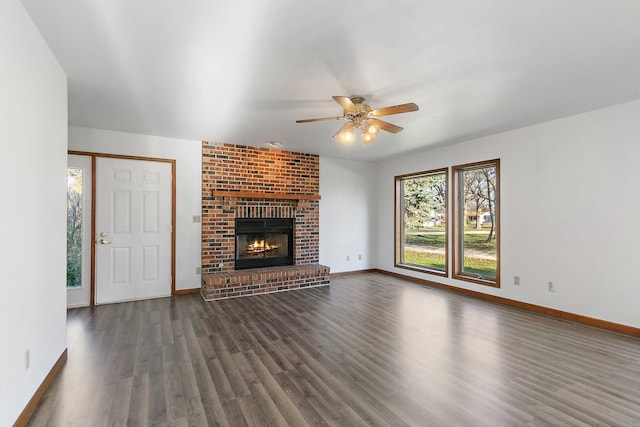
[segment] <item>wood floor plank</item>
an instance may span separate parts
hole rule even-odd
[[[152,424],[159,424],[167,421],[167,412],[165,395],[166,391],[165,386],[165,376],[163,371],[154,371],[153,368],[149,376],[149,398],[148,402],[149,410],[149,422]]]
[[[198,295],[192,295],[68,310],[68,362],[48,390],[30,421],[30,426],[261,426],[265,425],[320,426],[406,425],[415,426],[595,426],[640,426],[640,339],[410,283],[401,279],[372,273],[333,278],[331,286],[205,303]]]
[[[288,423],[281,413],[276,404],[262,383],[259,383],[252,385],[252,398],[254,398],[257,405],[261,408],[263,417],[260,423],[250,425],[279,426],[286,426]],[[248,398],[243,398],[242,402]]]
[[[132,381],[131,393],[128,397],[130,401],[127,422],[131,425],[141,426],[149,424],[149,377],[148,373],[138,374],[133,376]]]
[[[203,349],[201,346],[189,321],[184,327],[186,344],[189,350],[191,365],[199,392],[207,423],[208,426],[230,426],[224,414],[224,412],[218,392],[214,384],[207,364],[206,359],[214,357],[213,353],[203,353]]]
[[[173,363],[165,365],[164,371],[165,387],[165,402],[167,413],[166,417],[169,422],[173,422],[175,420],[184,419],[186,416],[186,412],[185,395],[182,386],[182,382],[179,365]]]
[[[121,379],[116,383],[114,395],[112,402],[107,415],[107,426],[127,426],[128,417],[131,399],[130,398],[132,391],[132,377]]]
[[[285,420],[288,425],[292,425],[303,426],[308,425],[300,411],[292,401],[288,395],[287,390],[282,388],[273,376],[258,359],[253,358],[251,364],[252,368],[270,399],[275,405],[280,416]]]

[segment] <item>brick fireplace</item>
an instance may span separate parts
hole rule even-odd
[[[319,264],[319,159],[317,155],[204,141],[202,148],[202,279],[201,294],[205,300],[211,300],[327,285],[329,281],[329,268]],[[236,243],[235,230],[236,219],[258,219],[275,218],[290,219],[293,224],[293,265],[235,270]]]

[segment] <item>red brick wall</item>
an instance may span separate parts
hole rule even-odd
[[[316,155],[283,151],[279,150],[218,143],[205,142],[203,144],[203,193],[209,192],[208,196],[211,190],[238,191],[249,191],[311,195],[319,195],[319,157]]]
[[[319,263],[319,200],[291,200],[256,197],[252,198],[232,197],[214,197],[211,191],[222,191],[272,193],[281,193],[311,196],[319,196],[319,156],[310,154],[289,152],[279,150],[210,142],[204,141],[202,147],[202,273],[210,273],[234,269],[234,220],[238,217],[295,217],[294,239],[295,237],[294,261],[296,265]]]

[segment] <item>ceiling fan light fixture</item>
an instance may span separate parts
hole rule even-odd
[[[354,132],[350,130],[345,130],[347,131],[342,132],[338,135],[336,137],[337,140],[341,143],[345,145],[349,145],[353,143],[355,139],[355,137]]]
[[[379,126],[372,120],[370,119],[365,121],[365,129],[368,134],[373,135],[377,135],[379,130]]]
[[[373,132],[373,133],[368,130],[363,130],[362,134],[362,138],[365,146],[368,145],[374,141],[378,134],[377,135],[377,130]]]
[[[342,126],[333,136],[337,141],[343,144],[348,145],[352,144],[355,141],[354,124],[351,120]]]

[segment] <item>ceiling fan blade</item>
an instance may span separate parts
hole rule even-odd
[[[306,123],[319,121],[332,120],[343,120],[347,119],[343,116],[339,116],[341,117],[330,117],[322,118],[304,119],[296,120],[296,123]]]
[[[418,104],[413,103],[404,104],[386,107],[381,108],[372,110],[370,113],[371,116],[375,116],[377,117],[415,111],[419,110]]]
[[[380,120],[378,119],[372,118],[368,120],[379,127],[379,129],[392,133],[398,133],[403,130],[403,128],[399,126]]]
[[[345,96],[333,96],[334,100],[341,105],[344,111],[349,112],[357,113],[358,109],[350,98]]]

